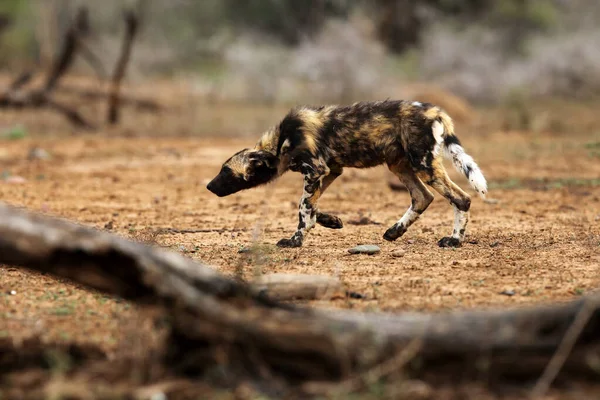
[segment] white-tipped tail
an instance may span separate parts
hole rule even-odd
[[[444,155],[452,161],[456,169],[468,179],[471,185],[481,198],[485,198],[487,191],[487,182],[479,167],[470,155],[465,152],[462,146],[456,143],[450,143],[445,149]]]

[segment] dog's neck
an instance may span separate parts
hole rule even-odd
[[[279,138],[280,134],[279,129],[273,127],[264,133],[259,140],[255,146],[255,150],[261,150],[266,151],[275,155],[277,155],[278,151],[277,147],[279,142]]]
[[[289,157],[280,154],[280,129],[277,127],[273,127],[264,133],[261,137],[253,149],[258,150],[266,151],[278,157],[278,163],[277,174],[272,178],[274,179],[280,176],[289,170]]]

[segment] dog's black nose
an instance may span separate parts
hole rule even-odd
[[[210,191],[214,193],[214,185],[213,181],[212,181],[208,183],[207,188]]]

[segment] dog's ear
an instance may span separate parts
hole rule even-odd
[[[268,168],[273,169],[277,168],[278,162],[278,158],[273,154],[266,151],[260,150],[259,151],[251,152],[248,157],[249,161],[253,168],[259,168],[265,166]]]

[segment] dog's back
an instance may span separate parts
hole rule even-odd
[[[362,102],[347,106],[305,106],[294,109],[285,117],[281,124],[281,144],[286,141],[290,148],[301,148],[306,149],[316,156],[321,156],[342,166],[362,168],[377,166],[385,163],[392,164],[405,157],[415,160],[418,166],[427,150],[434,151],[435,139],[432,135],[432,125],[443,111],[431,104],[398,100],[388,100],[375,102]]]

